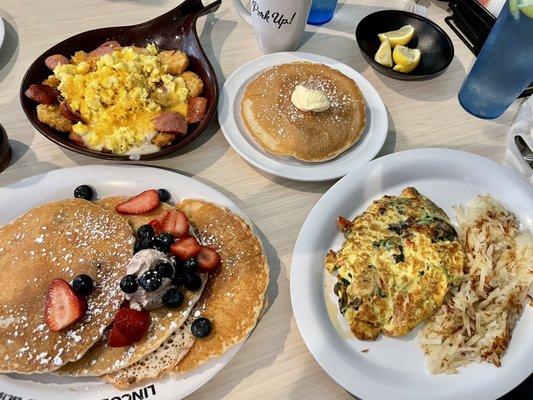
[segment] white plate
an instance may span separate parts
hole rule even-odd
[[[0,16],[0,50],[2,47],[5,36],[5,28],[3,19]]]
[[[226,81],[220,95],[218,110],[219,123],[223,133],[230,144],[246,161],[258,168],[271,174],[294,180],[307,181],[320,181],[338,178],[363,165],[370,160],[378,153],[386,139],[388,127],[388,118],[384,104],[377,92],[366,79],[352,68],[333,59],[315,54],[296,52],[282,52],[268,55],[258,58],[244,65],[235,71]],[[266,68],[295,61],[307,61],[325,64],[338,70],[355,81],[359,87],[365,99],[367,119],[367,125],[360,140],[348,150],[332,160],[319,163],[308,163],[297,160],[291,157],[275,156],[268,153],[252,138],[243,124],[240,117],[240,104],[247,84]]]
[[[117,195],[133,195],[149,188],[165,188],[171,193],[173,201],[186,198],[199,198],[220,204],[243,216],[242,211],[228,198],[211,187],[188,177],[162,169],[134,166],[91,165],[58,170],[29,178],[0,189],[0,226],[19,216],[29,209],[42,203],[72,197],[74,188],[82,184],[89,184],[95,188],[98,197]],[[176,400],[184,397],[196,390],[212,378],[233,357],[243,344],[241,341],[222,356],[211,360],[198,369],[184,376],[151,381],[133,389],[122,391],[93,378],[63,378],[47,374],[22,375],[14,374],[0,375],[0,391],[25,399],[54,400],[64,398],[81,400],[118,399],[135,399]]]
[[[338,311],[336,297],[333,293],[334,278],[324,270],[323,261],[328,249],[339,249],[343,239],[336,229],[336,218],[340,215],[352,218],[364,211],[371,201],[386,194],[397,195],[406,186],[413,186],[440,206],[454,220],[452,206],[465,203],[478,194],[489,194],[500,200],[504,205],[518,216],[524,228],[533,229],[533,188],[513,171],[482,157],[460,151],[440,149],[420,149],[395,153],[375,160],[337,182],[317,203],[305,221],[295,246],[290,276],[292,305],[298,326],[306,345],[317,361],[328,374],[349,392],[365,400],[380,399],[412,400],[449,399],[485,400],[498,398],[524,380],[533,370],[533,308],[527,307],[516,327],[508,350],[499,368],[487,363],[468,365],[455,375],[430,375],[425,368],[425,361],[416,339],[418,330],[400,338],[381,337],[374,342],[357,340],[351,333],[344,319]]]

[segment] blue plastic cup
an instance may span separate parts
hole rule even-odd
[[[533,80],[533,16],[518,9],[513,9],[507,1],[463,85],[458,96],[460,103],[465,110],[478,117],[489,119],[499,117],[528,86]]]
[[[314,25],[320,25],[326,23],[332,19],[337,2],[337,0],[313,0],[312,3],[310,12],[307,23]]]

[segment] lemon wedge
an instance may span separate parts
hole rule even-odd
[[[406,45],[413,37],[415,31],[413,26],[409,25],[406,25],[397,30],[378,34],[378,38],[383,42],[386,39],[388,39],[391,47],[395,47],[397,45]]]
[[[380,64],[386,67],[392,68],[393,64],[392,59],[392,53],[390,43],[388,39],[383,40],[381,44],[374,57],[374,60]]]
[[[411,49],[406,47],[402,45],[397,45],[394,49],[392,56],[394,61],[398,65],[395,65],[393,69],[399,72],[408,73],[414,70],[419,63],[421,55],[420,49]]]
[[[533,0],[509,0],[509,6],[511,15],[517,20],[520,18],[520,11],[529,18],[533,18]]]
[[[518,0],[518,4],[517,6],[520,11],[525,15],[530,18],[533,18],[533,1],[531,0]]]

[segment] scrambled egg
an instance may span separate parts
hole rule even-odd
[[[399,197],[386,196],[372,203],[365,212],[346,225],[343,231],[346,240],[338,252],[330,251],[325,260],[325,266],[331,272],[338,269],[338,281],[334,288],[339,300],[339,309],[348,322],[354,335],[363,340],[376,339],[382,331],[389,336],[398,336],[407,333],[421,321],[431,316],[442,303],[445,295],[451,287],[460,284],[464,266],[465,254],[454,229],[445,213],[436,205],[413,188],[405,188]]]
[[[73,125],[73,132],[81,136],[89,148],[97,150],[107,150],[117,154],[126,154],[133,149],[149,143],[156,133],[152,121],[153,117],[162,111],[170,110],[179,112],[186,117],[188,90],[183,78],[166,73],[166,69],[157,58],[158,49],[153,45],[148,45],[144,50],[131,47],[123,47],[101,57],[92,63],[84,60],[85,52],[76,52],[71,64],[58,65],[54,70],[54,75],[60,82],[58,88],[72,110],[80,114],[82,121]]]

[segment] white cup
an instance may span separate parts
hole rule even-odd
[[[269,53],[295,50],[298,46],[306,25],[311,5],[311,0],[251,0],[251,12],[245,8],[240,0],[233,0],[236,9],[240,15],[246,22],[252,26],[259,49],[264,53]]]

